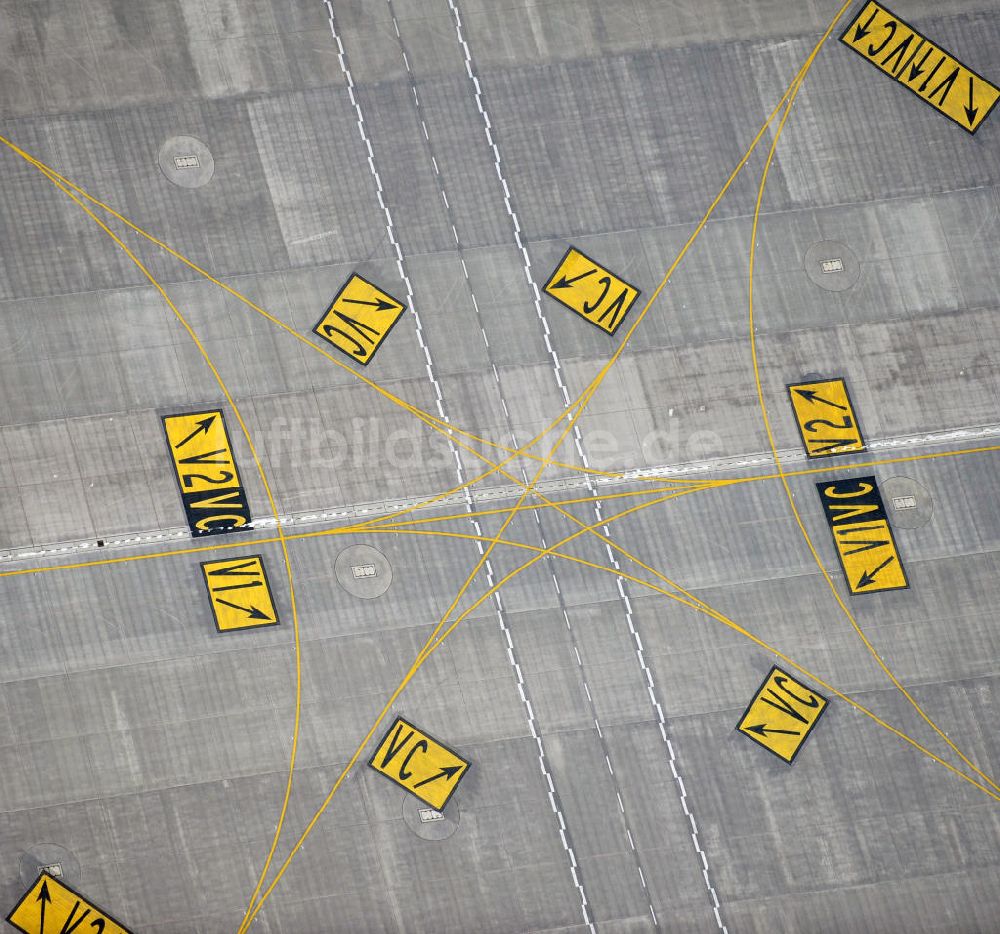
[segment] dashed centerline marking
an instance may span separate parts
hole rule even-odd
[[[483,100],[482,87],[473,66],[471,52],[463,32],[461,16],[454,0],[447,0],[453,16],[457,37],[463,51],[467,75],[473,87],[477,108],[483,120],[485,136],[493,155],[495,171],[502,190],[504,203],[512,225],[514,239],[521,254],[526,281],[531,289],[536,315],[542,327],[544,341],[552,364],[556,382],[563,399],[564,406],[569,407],[571,402],[558,355],[551,342],[551,330],[542,308],[541,295],[532,275],[530,257],[521,236],[521,226],[512,202],[511,191],[503,170],[499,149],[492,130],[492,124]],[[693,839],[696,851],[705,866],[705,880],[714,908],[714,913],[719,929],[728,934],[720,913],[718,897],[707,873],[707,858],[696,836]],[[641,652],[637,656],[648,681],[648,691],[659,720],[663,740],[668,741],[662,708],[657,699],[651,673]],[[630,632],[638,641],[625,579],[618,577],[617,583],[625,608],[625,616]],[[583,444],[579,423],[574,421],[572,429],[576,451],[584,468],[589,468],[589,462]],[[621,570],[616,553],[606,541],[605,548],[610,563],[617,571]],[[612,322],[615,329],[639,292],[622,281],[623,286],[635,292],[617,321]],[[585,475],[584,481],[588,490],[596,496],[597,488],[590,475]],[[598,522],[603,521],[601,503],[598,499],[593,505],[594,515]],[[606,743],[596,715],[594,721],[601,743]],[[536,511],[535,516],[544,543],[545,539],[539,515]],[[657,925],[655,910],[650,900],[649,908],[653,921]],[[602,531],[610,539],[610,529],[604,524]],[[584,688],[590,701],[589,687],[584,676]],[[637,861],[637,869],[647,891],[641,868]],[[566,615],[567,626],[572,630]],[[570,256],[572,247],[564,259]]]
[[[683,784],[681,781],[681,788],[683,792]],[[425,128],[425,136],[426,134],[426,126]],[[456,17],[457,15],[457,9],[456,11]],[[609,763],[609,769],[610,767],[610,761]],[[457,239],[457,235],[456,233],[456,237]],[[704,861],[704,857],[703,855],[703,859]],[[707,866],[706,864],[706,868],[707,870]],[[680,781],[680,779],[677,780]]]
[[[170,528],[105,539],[55,543],[0,552],[0,562],[11,563],[106,548],[113,549],[126,548],[170,539],[175,540],[190,538],[190,533],[184,529]],[[596,483],[608,487],[626,485],[636,480],[666,479],[693,473],[706,473],[766,466],[774,463],[771,455],[717,458],[677,465],[664,465],[626,471],[618,476],[597,478]],[[404,501],[393,500],[372,504],[337,507],[317,512],[284,513],[277,517],[260,517],[253,522],[256,530],[276,527],[279,521],[283,527],[355,518],[373,513],[388,514],[403,508],[417,508],[431,496]],[[889,451],[921,445],[931,446],[963,440],[1000,437],[1000,426],[990,426],[978,429],[947,430],[927,435],[906,436],[868,442],[868,451]],[[930,458],[945,458],[976,453],[995,453],[998,445],[927,455],[914,455],[888,459],[885,464],[912,462]],[[539,481],[534,489],[547,493],[588,488],[585,479]],[[522,486],[504,486],[479,492],[478,498],[485,500],[516,499],[522,490]],[[782,463],[806,461],[806,455],[791,449],[779,452]],[[434,501],[435,506],[460,505],[465,501],[460,494]],[[844,467],[844,470],[878,466],[878,461]],[[801,476],[806,471],[786,471],[786,477]],[[749,477],[736,482],[754,482],[760,478]]]
[[[507,646],[507,655],[515,675],[518,691],[525,709],[529,727],[536,741],[540,771],[549,790],[550,805],[559,827],[559,836],[568,860],[573,881],[580,895],[582,914],[587,924],[594,930],[587,907],[588,902],[565,819],[547,760],[545,748],[536,724],[534,712],[530,701],[500,594],[496,592],[492,599],[500,628]],[[444,181],[427,126],[419,94],[395,15],[392,0],[386,0],[411,86],[411,92],[439,189],[459,255],[464,278],[487,354],[491,361],[491,368],[513,448],[518,447],[514,433],[499,371],[493,362],[489,340],[463,251],[461,239],[458,232],[455,215],[446,193]],[[488,588],[493,588],[496,578],[492,561],[487,557],[483,564]],[[482,530],[477,518],[469,518],[477,536],[482,536]],[[466,510],[472,512],[472,500],[470,492],[465,490]],[[524,487],[530,482],[522,464],[520,472]],[[476,541],[481,558],[485,551],[483,541]],[[496,491],[484,491],[485,498],[494,498]],[[538,513],[534,511],[535,520],[541,530]],[[542,548],[547,547],[542,535]]]

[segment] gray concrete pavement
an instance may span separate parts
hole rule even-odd
[[[640,308],[835,11],[826,4],[411,0],[331,3],[306,2],[67,3],[51,8],[0,0],[0,132],[306,336],[353,270],[413,304],[363,374],[408,402],[500,445],[537,435],[587,385],[619,342],[535,293],[571,242],[643,291]],[[609,572],[546,557],[472,612],[391,707],[474,763],[446,810],[456,832],[431,842],[407,821],[414,798],[359,761],[253,925],[266,933],[471,931],[992,932],[1000,916],[997,803],[836,697],[791,768],[734,732],[736,721],[776,659],[740,633],[640,585],[617,582],[606,545],[587,535],[566,548]],[[235,932],[272,838],[290,756],[296,678],[290,588],[270,521],[240,539],[266,562],[282,626],[227,635],[216,632],[198,562],[244,553],[177,536],[186,523],[159,422],[162,415],[222,407],[254,515],[268,517],[266,492],[233,411],[187,331],[131,261],[43,176],[4,147],[0,159],[0,904],[9,910],[29,885],[30,854],[58,845],[73,855],[70,883],[138,932]],[[995,453],[956,454],[998,442],[1000,168],[996,114],[971,138],[832,39],[816,60],[776,153],[759,228],[754,302],[763,391],[780,451],[801,447],[784,386],[812,376],[846,378],[871,453],[836,460],[921,492],[921,524],[898,513],[894,533],[911,589],[845,599],[878,653],[959,748],[991,777],[1000,771],[996,731],[1000,654],[992,612],[1000,541]],[[197,333],[242,414],[289,533],[326,531],[451,487],[483,467],[413,417],[180,262],[114,224]],[[614,472],[660,467],[681,477],[750,479],[772,473],[747,343],[749,221],[764,155],[755,153],[592,401],[558,458]],[[282,861],[481,554],[474,542],[367,531],[299,538],[289,544],[301,641],[302,713],[294,791],[276,859]],[[810,555],[779,481],[765,480],[689,494],[613,523],[613,541],[955,766],[959,761],[891,684],[844,617]],[[995,82],[1000,10],[986,0],[901,7],[904,18]],[[392,565],[392,586],[372,600],[348,591],[334,570],[343,549],[365,543]],[[212,179],[198,188],[173,185],[157,164],[161,145],[178,135],[200,139],[214,160]],[[805,527],[840,593],[847,593],[814,485],[822,474],[789,479]],[[518,515],[504,535],[540,549],[576,529],[550,511]],[[858,281],[843,290],[819,287],[806,255],[820,241],[837,245]],[[458,610],[532,555],[498,547]],[[494,476],[472,492],[478,509],[513,505],[517,485]],[[565,500],[588,494],[570,468],[549,468],[547,495]],[[586,525],[633,501],[567,506]],[[610,495],[642,489],[635,480],[599,487]],[[486,516],[478,531],[495,535],[503,517]],[[52,569],[105,556],[120,563]],[[461,515],[462,500],[430,514]],[[619,553],[624,571],[650,579]]]

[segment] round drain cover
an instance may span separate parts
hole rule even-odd
[[[908,477],[898,476],[884,481],[879,484],[881,494],[892,526],[899,528],[912,529],[922,527],[930,521],[933,511],[933,503],[931,495],[927,489],[916,481]]]
[[[188,136],[174,136],[165,141],[160,148],[158,155],[158,165],[167,179],[177,186],[190,189],[200,187],[208,183],[214,174],[214,159],[207,146],[198,139]]]
[[[806,274],[813,283],[828,291],[841,291],[851,288],[860,278],[860,263],[853,251],[846,244],[832,240],[817,242],[808,248],[805,256],[804,266]]]
[[[43,870],[72,887],[79,886],[81,879],[81,868],[78,859],[66,848],[55,844],[39,843],[22,850],[19,859],[19,878],[25,889],[31,886]]]
[[[347,548],[338,555],[335,564],[335,570],[338,581],[350,594],[365,599],[376,598],[385,593],[392,581],[392,568],[387,558],[378,550],[368,545],[358,544]]]
[[[451,802],[446,807],[445,812],[438,812],[409,794],[405,794],[402,809],[403,818],[406,824],[415,834],[423,839],[431,841],[443,840],[453,835],[458,828],[460,820],[460,813],[457,803]]]

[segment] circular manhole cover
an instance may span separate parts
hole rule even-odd
[[[913,529],[925,526],[931,519],[933,512],[933,502],[931,494],[923,485],[908,477],[896,476],[879,483],[879,488],[892,526],[899,528]]]
[[[815,243],[808,248],[804,260],[804,268],[807,275],[814,284],[828,291],[841,291],[851,288],[860,278],[860,262],[849,246],[833,239]]]
[[[335,570],[338,582],[352,595],[365,599],[370,599],[378,597],[385,593],[392,581],[392,567],[386,556],[370,545],[358,544],[344,549],[338,556],[335,563]]]
[[[187,136],[177,136],[167,139],[161,146],[158,155],[158,165],[167,179],[177,186],[190,189],[200,187],[208,183],[214,174],[214,158],[206,145],[195,137]]]
[[[460,820],[460,812],[457,804],[451,801],[442,813],[426,805],[411,795],[406,794],[402,806],[402,814],[405,823],[415,834],[425,840],[434,841],[444,840],[453,835],[458,828]]]
[[[68,885],[74,887],[79,886],[81,879],[81,867],[78,859],[66,848],[55,844],[39,843],[23,849],[19,857],[19,878],[24,887],[30,887],[38,877],[41,871],[45,870]]]

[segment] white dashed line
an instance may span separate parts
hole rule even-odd
[[[569,406],[571,401],[557,353],[550,340],[550,328],[542,309],[540,292],[532,276],[530,257],[521,237],[521,226],[511,200],[510,189],[503,171],[499,149],[492,132],[492,124],[482,98],[482,89],[473,67],[470,49],[463,33],[461,17],[454,0],[448,0],[453,15],[456,32],[464,54],[467,73],[473,84],[477,108],[483,119],[485,135],[493,154],[495,171],[503,190],[505,206],[513,227],[514,238],[520,251],[526,280],[531,290],[536,314],[543,330],[543,338],[553,366],[553,372],[565,406]],[[646,677],[650,699],[660,718],[661,734],[666,737],[665,722],[662,717],[662,709],[655,694],[653,679],[641,649],[637,649],[638,660]],[[618,577],[618,587],[624,606],[627,623],[633,638],[637,638],[631,607],[624,579]],[[575,423],[572,428],[576,450],[584,467],[590,467],[583,445],[579,424]],[[614,550],[605,542],[606,553],[616,572],[621,570]],[[601,501],[597,500],[592,506],[598,523],[603,521]],[[696,836],[695,847],[707,869],[707,861]],[[592,494],[596,496],[596,486],[588,475],[585,483]],[[705,877],[712,897],[717,903],[717,897],[706,873]],[[626,823],[626,831],[631,849],[635,850],[633,838]],[[716,916],[721,930],[726,934],[726,930],[716,909]],[[614,774],[610,759],[606,753],[605,757],[610,773]],[[604,535],[610,539],[610,530],[605,524],[602,529]],[[585,679],[584,688],[590,701],[590,692]],[[650,911],[655,921],[655,912],[650,901]]]
[[[582,881],[578,873],[576,856],[566,830],[566,825],[549,767],[543,742],[538,729],[534,710],[525,689],[526,685],[516,654],[513,638],[506,619],[500,594],[496,593],[493,599],[499,625],[506,641],[508,658],[515,674],[518,692],[524,706],[530,730],[537,744],[539,767],[548,787],[550,805],[559,825],[559,837],[570,864],[571,875],[580,898],[581,913],[589,929],[596,932],[587,907],[588,903]],[[414,101],[439,188],[439,192],[446,209],[456,247],[461,251],[461,242],[438,163],[435,157],[409,60],[406,53],[391,0],[386,0],[411,84]],[[489,349],[489,341],[479,315],[479,308],[464,258],[462,258],[462,268],[485,346]],[[495,585],[495,576],[491,560],[487,558],[484,564],[488,589]],[[493,373],[505,414],[508,412],[498,371],[493,365]],[[459,481],[464,483],[464,475],[457,449],[452,445],[455,452]],[[477,518],[469,517],[477,537],[483,534]],[[465,492],[468,510],[473,511],[473,500],[467,488]],[[477,540],[476,545],[481,557],[485,552],[484,543]],[[526,485],[528,481],[522,468],[521,474]]]
[[[662,465],[623,472],[620,476],[589,478],[582,476],[545,481],[536,484],[535,489],[546,494],[590,488],[592,483],[608,486],[624,486],[639,478],[668,478],[687,474],[722,471],[773,465],[773,458],[768,453],[757,456],[713,459],[677,465]],[[185,528],[171,528],[155,531],[141,532],[129,537],[103,539],[105,545],[100,547],[94,539],[55,543],[0,552],[0,562],[13,562],[75,551],[88,551],[99,547],[120,548],[167,539],[192,539],[191,532]],[[869,451],[883,450],[891,451],[918,445],[933,446],[971,440],[977,441],[1000,437],[1000,425],[973,428],[951,429],[919,435],[873,440],[868,443]],[[356,518],[374,513],[385,514],[406,508],[416,508],[431,495],[422,499],[385,501],[375,504],[342,506],[317,512],[285,514],[279,517],[282,526],[303,525],[331,520]],[[491,489],[480,494],[481,499],[518,499],[524,488],[515,484]],[[278,520],[271,516],[253,519],[253,529],[260,530],[276,527]],[[804,461],[806,456],[799,451],[779,451],[783,464]],[[441,506],[460,505],[465,501],[460,493],[437,501]],[[662,720],[662,709],[657,713]],[[636,645],[641,649],[641,640]]]
[[[465,56],[466,70],[473,84],[477,108],[483,119],[486,137],[493,154],[495,171],[504,193],[504,203],[512,224],[514,237],[521,254],[526,282],[531,287],[536,315],[542,326],[544,341],[553,363],[556,380],[566,406],[570,405],[569,393],[562,376],[560,360],[550,341],[550,329],[541,307],[541,296],[532,276],[530,257],[520,235],[521,226],[510,199],[510,190],[503,171],[499,150],[492,133],[492,124],[482,99],[482,90],[471,61],[471,52],[463,34],[460,14],[453,0],[449,0],[457,35]],[[623,815],[625,832],[631,849],[635,855],[636,865],[640,878],[644,880],[641,866],[604,736],[597,717],[583,662],[577,647],[568,612],[563,604],[563,616],[571,636],[584,690],[605,752],[605,759]],[[587,467],[587,461],[578,424],[573,426],[575,446],[582,463]],[[538,511],[533,512],[543,547],[548,547]],[[553,572],[552,577],[554,587],[561,605],[563,601],[557,578]],[[596,490],[588,476],[586,480],[587,488],[594,494]],[[651,901],[648,907],[655,923],[656,915]],[[602,519],[599,510],[596,518]],[[522,476],[527,479],[522,467]]]

